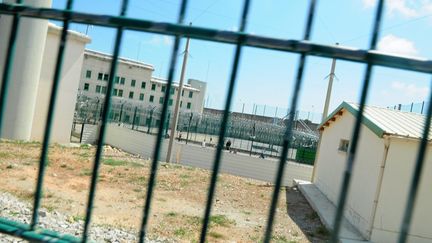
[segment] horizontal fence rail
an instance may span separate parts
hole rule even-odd
[[[168,23],[163,23],[144,20],[106,15],[100,15],[76,12],[72,12],[69,17],[71,22],[96,25],[110,27],[116,27],[121,26],[127,29],[167,35],[181,35],[192,38],[234,44],[238,43],[242,38],[242,45],[246,46],[269,49],[297,53],[307,53],[308,55],[339,59],[356,62],[368,63],[375,65],[427,73],[432,73],[432,61],[382,54],[376,51],[355,49],[347,47],[323,45],[310,42],[311,41],[286,40],[254,35],[238,32],[220,30]],[[65,19],[63,10],[58,9],[36,8],[4,4],[0,4],[0,14],[14,14],[18,13],[22,16],[57,20],[61,21]]]
[[[277,134],[281,135],[279,139],[273,142],[281,147],[274,184],[263,241],[267,243],[271,241],[281,185],[289,151],[299,136],[308,137],[304,134],[295,132],[296,112],[300,97],[304,74],[308,56],[315,56],[338,59],[366,64],[359,103],[359,110],[356,117],[342,182],[338,199],[338,203],[330,242],[339,242],[339,234],[341,227],[352,174],[354,170],[363,117],[374,66],[381,66],[432,74],[432,61],[377,53],[376,48],[381,26],[385,0],[378,1],[368,50],[353,49],[345,47],[324,45],[310,42],[316,9],[317,0],[310,0],[303,40],[289,40],[246,34],[246,26],[252,0],[244,0],[239,31],[228,31],[184,25],[188,1],[182,0],[176,23],[164,23],[125,17],[129,1],[123,0],[119,16],[90,14],[72,11],[72,0],[68,0],[65,10],[24,6],[18,0],[16,4],[0,3],[0,14],[11,15],[13,19],[11,31],[0,93],[0,132],[4,116],[4,112],[20,21],[20,17],[27,17],[63,21],[63,27],[54,74],[41,156],[39,162],[39,171],[35,193],[32,219],[29,225],[0,218],[0,232],[35,242],[88,242],[100,166],[107,127],[110,122],[122,123],[123,105],[111,104],[114,83],[124,30],[132,30],[174,36],[164,100],[160,111],[148,110],[141,114],[137,107],[129,109],[128,119],[133,115],[132,129],[134,129],[137,114],[148,120],[148,134],[152,126],[158,128],[152,159],[138,242],[145,242],[156,181],[163,137],[169,127],[170,117],[168,109],[168,101],[173,83],[181,40],[185,37],[235,45],[223,114],[212,121],[214,125],[213,134],[218,136],[213,163],[200,237],[200,242],[205,243],[210,224],[210,220],[222,159],[225,138],[229,136],[254,137],[258,134],[259,141],[266,141],[267,137],[273,137]],[[99,100],[94,111],[85,111],[77,109],[76,118],[83,119],[83,127],[90,112],[94,123],[98,122],[101,126],[94,160],[82,238],[75,237],[38,228],[38,212],[43,191],[43,180],[47,159],[55,105],[63,62],[68,30],[70,23],[92,24],[116,29],[116,33],[106,96],[99,106]],[[250,127],[241,126],[241,120],[231,118],[230,113],[237,80],[237,75],[241,65],[241,55],[244,47],[253,47],[299,54],[297,73],[294,80],[287,118],[283,125],[254,125]],[[398,242],[406,243],[425,158],[432,113],[432,95],[429,95],[426,119],[408,195]],[[186,114],[180,125],[187,126],[187,133],[191,130],[192,115]],[[302,143],[315,145],[317,136],[311,135]],[[239,132],[233,131],[234,123],[240,124]],[[206,128],[201,127],[201,131],[207,132],[208,123],[204,123]],[[151,120],[159,118],[158,123],[153,125]],[[198,121],[194,132],[198,132]]]

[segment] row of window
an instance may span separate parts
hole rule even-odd
[[[96,93],[105,94],[106,94],[107,90],[106,91],[106,86],[96,85],[96,90],[95,88]],[[123,90],[114,88],[113,95],[119,97],[123,97]],[[85,83],[84,85],[84,89],[85,91],[89,91],[90,87],[90,84],[89,83]],[[135,98],[134,97],[134,92],[130,90],[128,98],[131,99]],[[144,94],[142,93],[140,93],[139,98],[140,101],[144,101]],[[149,102],[153,103],[154,101],[154,96],[152,95],[150,95],[149,100]],[[173,104],[173,99],[169,99],[168,104],[170,106],[174,105]],[[160,97],[159,100],[159,104],[163,104],[164,99],[162,98],[164,97]],[[187,109],[191,109],[191,102],[188,102],[187,105]],[[182,100],[180,103],[180,107],[182,107]]]
[[[105,73],[106,74],[99,72],[98,74],[98,78],[96,79],[101,80],[108,81],[109,79],[109,74]],[[125,77],[121,77],[117,76],[115,78],[115,83],[118,84],[124,85],[126,81]],[[90,79],[92,75],[92,71],[91,70],[87,70],[86,73],[86,78],[88,78]],[[130,84],[132,88],[136,86],[136,80],[134,79],[132,79]],[[141,82],[141,88],[144,89],[145,89],[146,85],[146,82]],[[152,84],[151,89],[152,91],[156,91],[156,84]],[[166,86],[164,85],[162,85],[161,90],[161,92],[165,92],[166,88]],[[189,91],[189,98],[192,98],[193,96],[193,92],[191,91]],[[171,89],[170,92],[171,95],[175,94],[174,93],[174,89]],[[182,90],[182,96],[184,96],[184,90]]]

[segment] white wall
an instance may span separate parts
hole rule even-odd
[[[275,177],[278,164],[278,160],[268,160],[241,154],[231,154],[224,151],[221,167],[221,172],[269,182],[273,183]],[[148,135],[144,133],[130,130],[130,129],[113,125],[109,125],[107,130],[106,143],[130,153],[137,154],[149,159],[153,156],[153,152],[156,136]],[[203,148],[199,146],[191,145],[179,144],[175,142],[173,150],[173,158],[176,158],[182,164],[207,169],[211,169],[213,165],[215,148]],[[288,162],[285,168],[283,185],[292,185],[292,179],[310,180],[312,171],[312,166]],[[168,140],[164,140],[163,143],[160,160],[165,162]]]
[[[345,211],[345,216],[359,231],[365,238],[368,238],[369,232],[369,228],[372,222],[371,217],[374,198],[377,186],[377,180],[384,150],[384,146],[383,139],[379,138],[373,133],[366,126],[362,125],[362,131],[357,152],[357,158],[355,163]],[[353,126],[356,118],[348,111],[344,111],[343,115],[336,118],[336,121],[330,123],[330,125],[324,129],[320,146],[318,153],[314,182],[319,189],[328,197],[331,202],[337,205],[344,171],[346,166],[347,153],[338,151],[340,139],[344,139],[351,140]]]
[[[46,37],[48,20],[30,18],[22,18],[20,22],[16,43],[16,47],[13,59],[11,74],[6,100],[7,104],[5,108],[4,115],[3,125],[1,133],[4,138],[23,140],[30,140],[33,118],[35,111],[35,102],[37,95],[37,91],[43,56],[43,51]],[[0,58],[0,73],[3,74],[11,27],[13,17],[2,15],[0,19]],[[24,4],[37,7],[51,7],[51,0],[25,0]],[[16,1],[7,0],[6,3],[13,3]]]
[[[60,84],[58,90],[53,126],[53,130],[51,136],[51,142],[64,143],[69,143],[71,131],[80,76],[83,60],[83,55],[85,46],[90,40],[75,33],[70,33],[68,37],[62,69]],[[51,89],[57,57],[61,28],[50,25],[45,45],[41,72],[39,84],[37,91],[36,105],[31,136],[31,139],[41,141],[43,138],[49,102],[51,95]]]
[[[372,237],[372,242],[396,242],[399,235],[403,214],[405,209],[409,186],[410,186],[419,143],[418,141],[412,140],[392,138],[391,141],[387,160],[383,178],[382,188],[377,209]],[[409,234],[408,242],[432,242],[432,212],[431,208],[432,202],[432,156],[431,158],[432,148],[429,144],[427,154],[422,173],[422,177],[418,193]]]

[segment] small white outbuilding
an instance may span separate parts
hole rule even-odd
[[[425,116],[417,114],[370,106],[366,106],[362,123],[362,130],[359,142],[345,210],[345,217],[360,233],[364,238],[373,242],[397,242],[413,173],[415,162],[422,133]],[[320,126],[321,138],[312,181],[317,187],[333,204],[337,205],[340,190],[347,159],[347,152],[351,142],[352,132],[359,106],[356,104],[343,102]],[[427,152],[409,234],[408,242],[432,242],[432,142],[427,146]]]

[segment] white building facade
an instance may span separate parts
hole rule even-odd
[[[408,192],[411,182],[424,122],[424,116],[417,114],[367,106],[364,113],[362,128],[345,209],[345,217],[359,232],[364,238],[373,242],[397,242],[408,196]],[[322,135],[315,165],[315,174],[312,181],[317,187],[333,204],[337,205],[340,190],[347,159],[347,154],[351,141],[352,129],[358,109],[358,105],[343,102],[320,126]],[[432,212],[429,207],[432,203],[432,193],[430,189],[432,182],[432,147],[430,143],[427,148],[427,155],[425,160],[413,215],[408,237],[408,242],[432,242],[432,232],[429,227],[432,223]]]
[[[117,75],[114,80],[113,103],[127,103],[144,108],[161,108],[164,100],[164,95],[166,88],[167,80],[151,76],[155,68],[151,65],[124,58],[119,58],[117,70]],[[84,59],[80,80],[78,93],[89,98],[103,100],[106,94],[110,68],[112,58],[111,55],[89,50],[85,50]],[[202,113],[204,106],[204,99],[206,88],[206,83],[195,79],[189,79],[187,83],[183,87],[182,97],[180,105],[182,111],[197,113]],[[170,109],[173,109],[177,95],[179,83],[174,83],[168,103]]]

